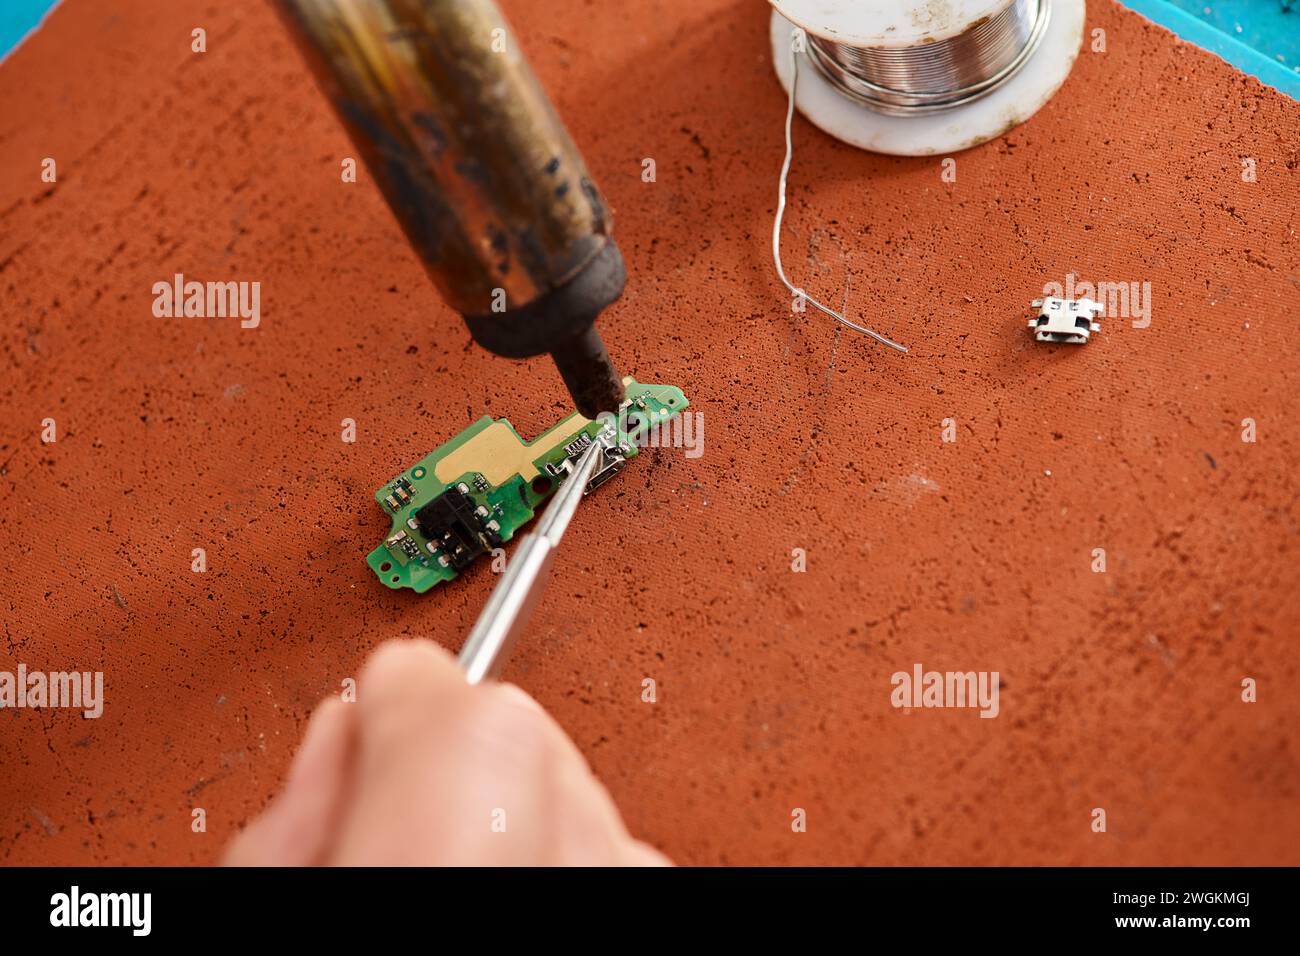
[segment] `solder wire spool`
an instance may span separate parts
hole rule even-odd
[[[825,132],[849,144],[872,151],[898,155],[944,155],[994,139],[1024,121],[1045,104],[1066,79],[1079,50],[1084,24],[1085,0],[770,0],[773,7],[770,30],[774,69],[788,93],[794,70],[791,48],[800,27],[806,35],[802,55],[815,68],[800,70],[795,103],[800,113]]]

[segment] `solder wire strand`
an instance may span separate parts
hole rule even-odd
[[[859,47],[816,36],[808,36],[808,54],[815,68],[838,92],[877,111],[895,115],[912,115],[954,108],[989,94],[1017,73],[1039,45],[1051,17],[1051,0],[1010,0],[1002,10],[961,33],[939,41],[907,47]]]
[[[801,30],[796,29],[791,35],[792,70],[787,111],[785,122],[785,156],[779,179],[779,199],[774,221],[772,244],[774,261],[777,273],[782,282],[792,294],[803,299],[825,314],[832,317],[842,324],[868,336],[889,347],[904,353],[908,352],[907,347],[891,340],[869,328],[854,322],[810,296],[806,291],[793,285],[787,278],[782,265],[780,250],[780,234],[786,203],[787,182],[792,159],[792,125],[798,76],[798,50],[802,43]]]

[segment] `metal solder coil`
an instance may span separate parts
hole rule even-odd
[[[1086,13],[1086,0],[769,0],[772,10],[769,33],[774,69],[787,94],[795,85],[798,62],[808,65],[800,82],[795,108],[821,130],[844,142],[874,152],[907,156],[945,155],[967,149],[1003,135],[1042,108],[1066,80],[1082,46]]]
[[[879,112],[894,115],[907,115],[953,109],[991,93],[1014,75],[1032,55],[1046,31],[1051,15],[1051,0],[1009,0],[1006,6],[994,15],[983,18],[956,35],[911,46],[895,47],[858,46],[811,34],[808,38],[808,54],[814,66],[838,92]]]

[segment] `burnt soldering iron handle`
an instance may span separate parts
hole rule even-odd
[[[592,325],[598,313],[621,295],[626,277],[623,261],[609,234],[612,219],[578,152],[493,0],[273,0],[443,299],[462,314],[475,341],[496,354],[517,359],[550,352],[580,412],[593,420],[601,411],[616,412],[624,397],[621,380]]]

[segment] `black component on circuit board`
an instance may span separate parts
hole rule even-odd
[[[461,485],[453,485],[432,501],[418,510],[414,516],[418,528],[425,537],[439,545],[452,568],[459,571],[475,559],[501,543],[496,521],[488,521],[486,509],[479,508]]]

